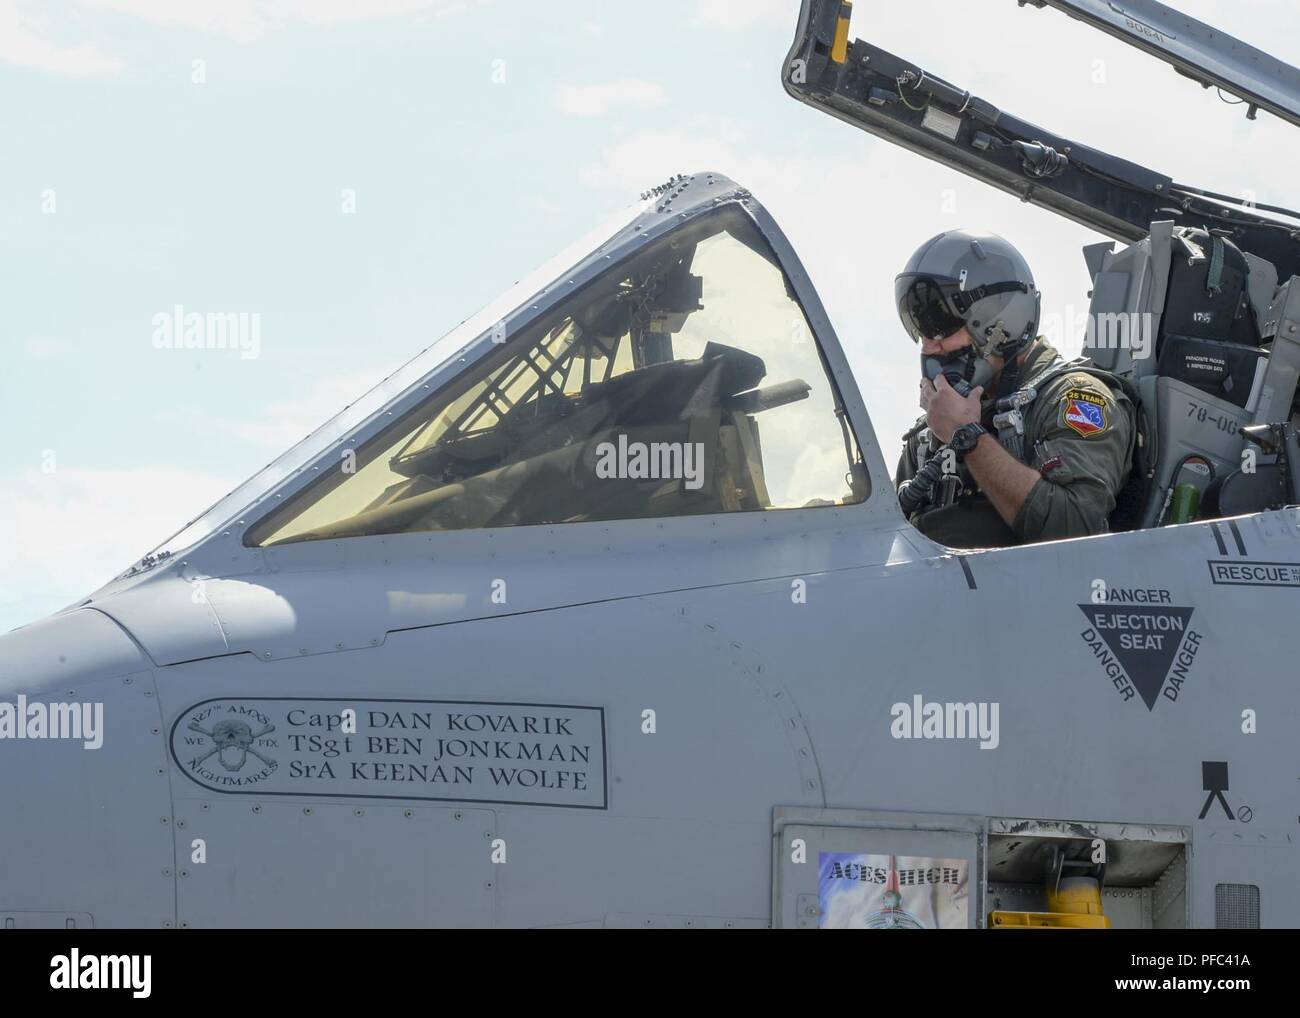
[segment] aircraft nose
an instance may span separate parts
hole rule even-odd
[[[0,636],[0,701],[20,694],[53,695],[73,682],[91,680],[148,668],[149,663],[124,631],[100,612],[85,608],[55,615]]]
[[[8,926],[163,926],[175,919],[174,881],[161,875],[174,869],[170,798],[165,769],[161,723],[151,665],[127,634],[104,614],[85,608],[64,613],[0,636],[0,774],[0,816],[6,819],[0,842],[0,916]]]

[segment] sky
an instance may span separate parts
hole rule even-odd
[[[645,189],[679,172],[719,170],[751,189],[791,239],[824,301],[889,460],[915,414],[917,355],[893,312],[892,280],[916,246],[941,230],[963,227],[1002,234],[1025,253],[1042,291],[1045,320],[1082,325],[1088,285],[1080,247],[1106,238],[882,142],[787,97],[779,76],[795,28],[798,0],[549,0],[0,0],[0,351],[0,426],[0,633],[64,607],[106,582],[409,358]],[[1256,121],[1161,63],[1061,15],[1003,0],[874,0],[857,4],[851,30],[1027,121],[1204,188],[1284,205],[1300,154],[1300,132],[1263,112]],[[1300,9],[1290,0],[1184,0],[1179,8],[1291,63],[1300,63]],[[164,332],[176,311],[257,316],[256,342],[241,349],[169,349]]]

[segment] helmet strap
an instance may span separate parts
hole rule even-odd
[[[1019,388],[1021,366],[1018,353],[1006,361],[1000,374],[996,396],[997,400],[1004,398]]]
[[[1005,357],[1004,366],[999,379],[997,398],[1001,399],[1016,391],[1020,386],[1021,368],[1020,355],[1028,348],[1032,340],[1022,336],[1014,351]],[[1027,335],[1033,332],[1032,327],[1025,330]]]

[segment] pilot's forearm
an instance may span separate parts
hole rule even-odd
[[[1022,506],[1035,485],[1041,478],[1040,473],[1012,457],[991,434],[983,434],[974,449],[966,454],[964,461],[982,491],[1009,527],[1013,526]]]

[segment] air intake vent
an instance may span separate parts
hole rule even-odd
[[[1215,927],[1220,929],[1237,928],[1259,929],[1260,922],[1260,898],[1258,886],[1248,884],[1217,884],[1215,890]]]

